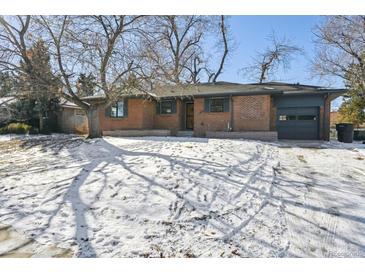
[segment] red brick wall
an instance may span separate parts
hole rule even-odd
[[[171,130],[171,132],[174,136],[177,132],[177,131],[181,130],[182,117],[183,111],[183,104],[181,100],[177,100],[176,111],[176,113],[172,114],[156,114],[154,116],[154,128],[157,129],[167,129]],[[155,109],[154,108],[154,113],[155,113]]]
[[[195,98],[194,101],[194,132],[195,136],[205,136],[206,131],[227,131],[228,126],[230,119],[230,112],[212,113],[204,112],[204,98]]]
[[[232,127],[231,123],[233,117],[233,131],[240,131],[270,130],[270,124],[271,102],[269,94],[260,96],[233,96],[233,109],[231,105],[230,109],[233,113],[229,112],[217,113],[210,113],[204,112],[204,98],[196,98],[194,101],[194,134],[197,136],[205,136],[206,131],[227,131],[229,126]],[[177,100],[176,114],[164,114],[156,115],[155,102],[142,99],[128,99],[128,116],[124,118],[115,118],[105,117],[105,108],[101,107],[99,112],[100,124],[102,130],[139,129],[170,129],[173,135],[182,129],[184,111],[183,110],[184,104],[181,100]]]
[[[210,113],[204,112],[204,98],[198,98],[194,100],[194,127],[195,125],[194,131],[196,136],[205,136],[206,131],[227,131],[229,124],[233,129],[233,131],[266,131],[270,130],[271,116],[271,99],[269,95],[262,95],[258,96],[233,96],[233,106],[230,101],[230,112],[218,113]]]
[[[233,131],[266,131],[270,130],[270,110],[271,100],[270,95],[257,95],[253,96],[233,96]]]
[[[277,110],[274,104],[274,100],[271,96],[270,101],[270,130],[272,131],[276,131],[276,116]]]
[[[336,111],[332,111],[334,112],[330,112],[330,126],[331,128],[335,128],[336,124],[340,122],[342,117],[340,113]]]
[[[147,115],[153,113],[152,110],[154,106],[154,102],[143,99],[128,99],[128,113],[127,117],[121,118],[117,118],[105,117],[105,106],[100,107],[99,116],[100,122],[100,126],[102,130],[109,130],[132,129],[139,129],[152,128],[152,120],[151,115]]]

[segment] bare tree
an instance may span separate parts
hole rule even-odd
[[[156,16],[153,26],[154,29],[150,31],[151,36],[149,42],[148,51],[146,54],[156,70],[159,79],[163,79],[172,84],[197,83],[206,78],[210,82],[215,81],[222,73],[229,50],[228,28],[225,16],[197,16]],[[209,38],[212,45],[216,41],[215,46],[218,50],[223,52],[216,70],[212,69],[211,59],[216,60],[216,56],[211,57],[206,43]]]
[[[223,16],[220,16],[220,21],[219,26],[221,38],[220,41],[223,45],[223,52],[219,65],[217,72],[215,72],[213,78],[212,77],[212,82],[216,82],[219,75],[223,72],[223,68],[229,51],[228,43],[228,39],[227,35],[228,29],[225,22],[225,16],[221,15]]]
[[[42,41],[31,35],[34,29],[32,28],[34,21],[31,16],[10,16],[6,17],[0,16],[0,56],[0,70],[13,74],[17,81],[16,88],[13,88],[12,96],[16,96],[19,102],[26,102],[22,109],[25,113],[23,118],[20,111],[14,111],[14,113],[19,119],[32,118],[36,113],[39,118],[39,130],[42,131],[43,127],[43,118],[44,114],[55,100],[57,92],[57,87],[58,83],[57,79],[52,73],[46,48]]]
[[[155,16],[153,24],[154,30],[150,31],[153,33],[149,42],[149,48],[148,55],[151,61],[158,70],[159,77],[162,78],[171,83],[176,84],[186,83],[191,81],[191,74],[193,74],[193,63],[198,64],[203,60],[202,55],[202,50],[201,45],[204,33],[206,32],[208,25],[209,18],[205,16],[172,16]]]
[[[216,16],[210,17],[209,25],[208,30],[203,34],[207,36],[211,35],[213,39],[211,40],[217,40],[213,48],[214,49],[200,51],[190,59],[190,66],[186,66],[186,68],[190,73],[190,79],[189,83],[196,83],[200,82],[202,77],[206,77],[207,82],[216,82],[218,78],[223,72],[224,67],[229,53],[232,49],[232,38],[229,37],[229,26],[226,21],[226,16],[222,15],[218,17]],[[216,60],[216,56],[221,53],[222,55],[218,62],[216,70],[213,65],[211,60]],[[210,53],[205,51],[211,51],[215,51],[216,54],[212,57]]]
[[[29,39],[29,33],[31,22],[31,16],[7,16],[9,17],[0,16],[0,67],[2,71],[9,72],[13,72],[15,71],[19,74],[32,74],[33,70],[32,63],[28,54],[31,43],[31,39]],[[25,66],[21,66],[21,62],[24,62]],[[38,79],[41,81],[43,79]]]
[[[325,18],[322,23],[316,26],[314,33],[316,37],[316,55],[313,61],[313,72],[321,77],[336,77],[343,80],[349,90],[346,95],[343,103],[340,108],[340,112],[347,121],[352,122],[357,125],[365,122],[365,16],[331,16]]]
[[[74,102],[85,110],[88,117],[89,133],[89,137],[99,137],[101,133],[98,116],[100,101],[85,101],[77,95],[77,80],[75,76],[80,72],[96,74],[96,84],[99,89],[105,96],[108,103],[115,101],[120,94],[127,93],[131,89],[130,76],[138,66],[135,56],[134,46],[138,41],[138,28],[137,24],[141,16],[78,16],[74,17],[66,16],[58,17],[56,21],[54,17],[47,17],[41,16],[38,21],[47,31],[50,41],[53,46],[53,52],[55,60],[58,65],[58,69],[62,77],[65,89],[62,95],[69,100]]]
[[[330,76],[340,77],[342,79],[346,81],[354,77],[361,86],[364,91],[365,89],[365,16],[329,16],[331,17],[326,17],[322,24],[317,25],[314,31],[317,54],[313,62],[313,68],[315,73],[323,77]]]
[[[84,99],[77,91],[79,85],[78,76],[82,74],[95,76],[95,90],[104,95],[107,104],[114,102],[120,95],[127,94],[133,90],[150,91],[156,83],[170,84],[193,83],[199,82],[203,74],[208,75],[210,81],[215,81],[222,72],[228,52],[227,28],[224,17],[189,16],[42,16],[11,16],[1,17],[0,26],[3,31],[0,34],[0,65],[3,70],[32,75],[41,83],[50,84],[48,79],[43,79],[42,75],[33,75],[32,63],[29,57],[29,50],[34,41],[41,40],[46,42],[50,52],[52,72],[57,78],[61,87],[58,91],[59,95],[81,107],[87,115],[89,126],[89,137],[97,137],[101,135],[98,118],[98,113],[101,101]],[[211,33],[212,22],[219,17],[220,43],[223,53],[217,71],[213,73],[208,67],[207,55],[203,48],[203,39]]]
[[[267,39],[270,44],[264,51],[257,53],[253,60],[251,64],[243,69],[243,73],[247,75],[252,76],[257,79],[260,84],[266,81],[281,68],[286,69],[290,68],[290,62],[295,54],[302,52],[302,49],[292,44],[290,40],[286,39],[285,37],[280,39],[276,37],[275,33],[272,33]]]
[[[77,76],[81,73],[91,73],[96,76],[96,84],[99,92],[105,95],[107,103],[111,103],[119,96],[141,86],[140,80],[145,78],[139,77],[141,66],[138,50],[140,45],[141,33],[140,29],[143,27],[142,16],[32,16],[1,18],[0,24],[4,30],[0,37],[0,48],[1,60],[0,65],[8,70],[16,70],[20,73],[33,74],[31,59],[27,55],[31,39],[35,37],[41,38],[48,43],[52,58],[52,65],[55,73],[59,75],[62,82],[62,88],[59,92],[61,96],[83,108],[87,114],[89,127],[89,138],[102,136],[99,125],[98,116],[100,101],[93,101],[85,100],[77,94]],[[27,66],[19,66],[20,62],[24,62]],[[40,82],[42,77],[38,75]],[[31,25],[33,29],[30,31]]]

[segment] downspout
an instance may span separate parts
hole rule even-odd
[[[233,97],[231,93],[230,98],[230,105],[231,103],[230,112],[230,122],[229,131],[233,131]]]
[[[329,96],[329,93],[327,93],[324,98],[324,103],[323,114],[323,118],[322,125],[323,123],[322,138],[320,139],[324,140],[325,138],[328,142],[329,140],[329,131],[328,133],[328,137],[327,135],[327,131],[330,129],[328,128],[327,130],[326,125],[326,121],[327,109],[327,100]]]

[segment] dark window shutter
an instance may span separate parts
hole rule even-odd
[[[224,98],[224,102],[223,105],[224,103],[223,110],[225,112],[229,112],[230,107],[229,109],[230,103],[230,98]]]
[[[127,117],[128,115],[128,99],[124,99],[123,108],[124,108],[123,111],[124,117]]]
[[[210,102],[209,98],[204,98],[204,112],[210,112],[210,107],[209,106]]]
[[[111,106],[110,105],[106,107],[105,108],[105,117],[111,117]]]
[[[176,107],[177,103],[176,100],[172,100],[171,103],[172,113],[176,113]]]
[[[160,102],[156,101],[156,114],[160,114]]]

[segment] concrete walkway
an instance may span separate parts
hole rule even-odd
[[[73,255],[71,250],[48,246],[43,245],[31,239],[26,238],[25,236],[15,231],[9,226],[4,225],[0,224],[0,258],[51,258],[72,257]]]

